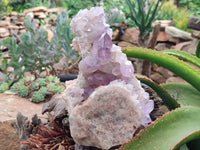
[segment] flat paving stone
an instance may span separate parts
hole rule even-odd
[[[27,116],[29,120],[31,119],[34,114],[37,114],[39,118],[43,118],[47,116],[41,114],[42,108],[44,103],[38,103],[38,104],[30,102],[28,99],[20,97],[16,95],[13,95],[2,93],[0,95],[0,122],[6,121],[9,120],[15,120],[16,118],[17,113],[20,112],[25,116]]]

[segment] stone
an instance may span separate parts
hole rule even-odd
[[[150,78],[155,82],[159,84],[167,82],[166,81],[166,79],[159,73],[154,73],[150,75]]]
[[[10,25],[10,22],[4,21],[0,21],[0,27],[5,27]]]
[[[112,40],[116,40],[118,36],[119,30],[117,29],[113,31],[112,36]]]
[[[179,77],[171,77],[167,79],[166,82],[167,83],[187,83],[185,80]]]
[[[11,17],[7,16],[4,21],[9,22],[10,24],[11,20]]]
[[[134,69],[132,63],[128,60],[126,55],[122,53],[121,48],[112,43],[112,31],[106,23],[105,15],[103,7],[93,7],[89,10],[85,9],[80,11],[71,21],[70,25],[72,31],[75,35],[75,37],[72,44],[73,48],[81,54],[82,59],[79,63],[79,71],[78,78],[72,81],[66,82],[66,89],[62,94],[61,92],[62,102],[64,100],[66,104],[59,109],[55,109],[60,111],[67,109],[69,117],[70,131],[72,137],[77,144],[85,146],[92,146],[103,149],[108,149],[114,146],[122,144],[132,139],[134,133],[141,125],[145,126],[152,121],[151,120],[149,114],[153,110],[154,104],[153,100],[149,100],[149,96],[141,86],[139,81],[135,77],[133,73]],[[53,106],[58,106],[59,100],[52,99],[53,103],[58,102]]]
[[[58,7],[56,8],[51,8],[46,11],[49,13],[59,13],[65,10],[66,9],[59,7],[61,8]]]
[[[155,50],[160,51],[164,50],[169,49],[171,45],[167,43],[159,43],[155,46]]]
[[[16,95],[13,95],[2,93],[0,95],[0,122],[10,120],[15,120],[17,113],[20,112],[23,114],[25,114],[30,118],[35,114],[36,114],[42,118],[41,112],[42,110],[43,103],[36,104],[31,102],[27,99],[20,97]]]
[[[26,14],[30,12],[46,12],[47,10],[47,8],[42,6],[38,6],[40,7],[37,7],[29,9],[24,10],[24,12],[22,13]]]
[[[47,17],[46,16],[44,12],[34,12],[34,15],[38,17],[39,19],[43,19]]]
[[[190,41],[186,42],[184,42],[176,44],[175,48],[173,49],[177,50],[181,50],[179,51],[183,50],[183,48],[189,45],[191,45],[192,42]]]
[[[13,11],[9,14],[12,16],[15,16],[19,14],[15,11]]]
[[[199,20],[200,18],[198,17],[189,17],[187,27],[195,30],[200,30],[200,24]]]
[[[21,27],[11,24],[7,27],[10,29],[19,29]]]
[[[194,39],[191,43],[191,44],[183,48],[182,50],[189,53],[193,55],[195,55],[196,51],[196,48],[198,44],[198,39]]]
[[[8,32],[9,33],[0,34],[1,39],[2,38],[9,37],[10,33]]]
[[[171,26],[167,26],[165,29],[165,32],[173,37],[179,38],[185,40],[192,40],[195,39],[191,37],[191,33],[186,32],[177,28]]]
[[[174,26],[174,22],[170,20],[157,20],[153,22],[152,26],[153,28],[158,24],[160,24],[160,29],[161,31],[165,31],[165,27],[168,26]]]
[[[117,45],[123,48],[126,47],[136,47],[138,46],[131,43],[123,41],[120,42],[119,41]]]
[[[200,39],[200,31],[195,30],[191,30],[192,37]]]
[[[174,74],[167,69],[166,69],[162,67],[158,67],[154,70],[159,73],[163,76],[163,77],[167,79],[168,78],[174,75]]]
[[[10,33],[9,32],[6,28],[4,28],[0,27],[0,34]]]
[[[124,35],[121,36],[121,40],[124,41],[129,42],[133,44],[137,44],[138,43],[139,29],[137,28],[129,28],[125,30]]]
[[[83,103],[83,105],[76,106],[70,114],[69,120],[74,125],[70,127],[71,134],[73,135],[73,139],[79,144],[83,145],[94,146],[91,144],[96,143],[96,147],[107,149],[115,145],[122,144],[132,138],[133,134],[140,125],[136,118],[138,111],[137,104],[132,103],[130,92],[125,88],[115,85],[109,85],[104,87],[104,86],[100,87],[90,96],[88,100]],[[112,137],[116,137],[113,140]]]
[[[26,29],[20,29],[19,32],[20,34],[26,32]]]
[[[179,43],[180,39],[179,41],[179,38],[172,37],[172,36],[163,31],[160,31],[157,37],[157,42],[167,42],[168,41],[174,43]]]

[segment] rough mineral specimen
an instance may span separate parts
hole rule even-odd
[[[63,98],[66,102],[69,115],[70,128],[71,134],[76,143],[87,146],[93,146],[104,149],[109,149],[110,147],[124,143],[131,139],[134,133],[139,126],[148,124],[151,120],[149,114],[153,109],[153,101],[149,100],[149,96],[140,85],[139,81],[133,76],[134,69],[131,62],[127,59],[126,55],[121,52],[121,48],[113,44],[111,39],[112,31],[106,23],[104,11],[102,7],[94,7],[89,10],[85,9],[80,11],[71,21],[71,28],[75,35],[76,36],[73,41],[73,47],[80,52],[82,56],[82,60],[79,64],[79,74],[77,79],[66,83],[66,89],[63,94]]]

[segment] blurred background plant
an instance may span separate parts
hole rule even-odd
[[[194,14],[192,15],[199,16],[200,16],[200,0],[178,0],[177,3],[178,6],[181,7],[185,7],[186,8]]]
[[[58,75],[57,69],[55,64],[60,62],[61,59],[65,57],[65,62],[62,63],[64,69],[58,71],[67,71],[70,69],[72,69],[79,59],[78,53],[72,49],[71,44],[73,36],[70,29],[69,24],[70,21],[68,17],[66,12],[62,12],[58,15],[56,23],[57,24],[56,29],[52,31],[54,35],[50,41],[48,39],[48,32],[44,28],[36,29],[36,22],[33,21],[29,15],[24,21],[24,25],[28,31],[21,34],[17,39],[13,38],[7,38],[1,41],[0,42],[0,46],[4,46],[4,47],[8,48],[8,54],[10,58],[9,61],[1,57],[2,61],[1,70],[8,75],[7,78],[12,74],[14,74],[14,80],[23,77],[26,72],[29,72],[36,77],[40,77],[41,73],[45,71],[47,75]],[[12,67],[12,71],[9,72],[7,71],[8,67]]]
[[[139,46],[143,47],[147,47],[147,43],[146,42],[148,39],[149,34],[152,30],[152,22],[156,20],[158,16],[158,12],[159,12],[162,5],[164,1],[156,0],[157,1],[152,0],[148,1],[146,0],[135,0],[137,1],[126,0],[127,3],[130,10],[131,18],[132,20],[139,29],[140,32],[138,42]]]
[[[190,32],[190,29],[188,28],[187,27],[188,18],[191,16],[192,16],[192,12],[191,12],[186,8],[178,8],[173,2],[169,1],[165,2],[161,8],[161,11],[160,11],[158,19],[161,20],[171,20],[175,23],[175,27],[179,28],[180,29],[185,31]]]
[[[13,8],[9,5],[9,0],[0,0],[0,19],[3,15],[7,15],[11,13],[9,12],[11,12]]]

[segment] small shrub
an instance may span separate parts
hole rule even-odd
[[[50,76],[52,75],[48,76],[47,75],[46,80],[47,82],[52,83],[59,84],[60,83],[60,79],[58,77],[54,76]]]
[[[44,95],[44,94],[38,91],[37,91],[33,93],[31,101],[33,102],[37,102],[36,103],[44,101],[45,96]]]
[[[39,88],[39,84],[36,82],[32,82],[30,85],[30,89],[34,91],[38,89]]]
[[[46,80],[44,78],[40,78],[36,80],[38,81],[36,82],[40,85],[38,86],[45,86],[46,84]]]
[[[28,96],[29,92],[29,91],[28,87],[27,87],[23,85],[24,86],[20,86],[18,89],[18,95],[24,97]]]
[[[39,92],[43,94],[45,97],[48,93],[48,89],[45,87],[41,87],[39,90]]]
[[[180,29],[185,31],[190,32],[190,30],[191,29],[187,28],[187,25],[188,19],[191,14],[186,8],[182,9],[181,8],[177,8],[177,6],[172,3],[174,2],[168,1],[169,2],[165,2],[162,7],[160,12],[159,19],[162,20],[171,20],[175,23],[175,27],[179,28]]]
[[[2,93],[9,89],[9,84],[7,82],[3,82],[2,84],[1,82],[0,89],[0,93]]]

